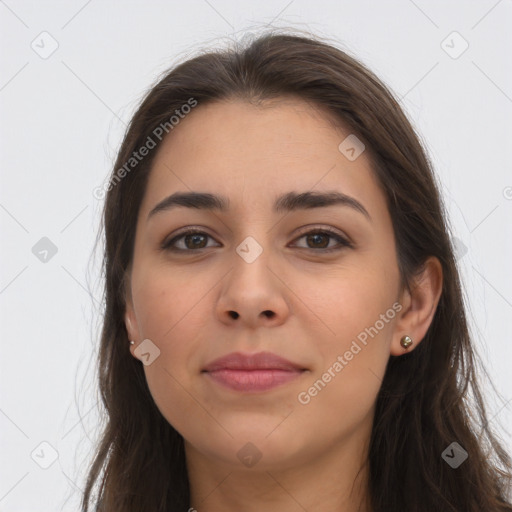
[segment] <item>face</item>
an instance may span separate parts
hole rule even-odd
[[[384,197],[374,177],[366,151],[359,155],[340,145],[351,132],[334,126],[324,113],[299,100],[287,99],[257,107],[238,100],[199,106],[178,124],[164,141],[154,162],[138,219],[125,322],[131,339],[137,340],[130,350],[141,360],[152,396],[164,417],[185,439],[187,450],[228,465],[257,464],[262,468],[284,468],[310,460],[355,438],[370,435],[373,409],[389,356],[398,350],[396,324],[402,304],[393,228]],[[155,207],[171,195],[192,192],[205,193],[225,198],[225,209],[210,209],[204,201],[195,208],[180,204]],[[249,355],[267,352],[289,361],[284,365],[271,358],[232,362],[209,366],[216,359],[234,353]],[[335,192],[350,198],[329,204],[313,198]],[[311,194],[309,202],[282,200],[290,194]],[[194,228],[196,234],[183,234]]]

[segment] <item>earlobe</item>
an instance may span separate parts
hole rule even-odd
[[[415,349],[424,338],[433,320],[442,293],[443,275],[441,264],[437,258],[433,256],[427,259],[423,271],[417,276],[410,292],[406,290],[404,302],[408,304],[402,311],[395,326],[394,337],[392,341],[390,352],[392,356],[400,356]]]

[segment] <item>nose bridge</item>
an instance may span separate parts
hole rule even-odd
[[[263,213],[257,213],[267,209],[269,204],[263,204],[246,201],[242,210],[238,210],[237,217],[238,228],[234,234],[239,240],[235,240],[235,253],[242,261],[248,265],[252,265],[256,262],[262,260],[267,263],[271,241],[271,236],[275,233],[271,229],[272,219]],[[235,259],[235,263],[240,263]]]
[[[270,276],[267,274],[273,275],[269,268],[269,260],[270,250],[267,236],[263,228],[257,231],[252,229],[252,235],[247,235],[243,239],[235,248],[232,260],[233,269],[231,278],[244,286],[250,286],[258,288],[267,284]],[[242,290],[248,295],[250,295],[251,290]]]

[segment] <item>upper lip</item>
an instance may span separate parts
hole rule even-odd
[[[285,359],[270,352],[262,352],[251,354],[238,352],[234,352],[214,360],[203,368],[202,372],[210,372],[223,369],[236,370],[272,370],[270,369],[291,371],[306,370],[302,366]]]

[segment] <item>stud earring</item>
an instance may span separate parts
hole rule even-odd
[[[401,338],[400,343],[403,348],[408,349],[409,346],[412,345],[413,341],[412,340],[409,336],[406,335]]]
[[[130,343],[130,345],[132,345],[136,342],[132,340],[131,340]]]

